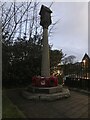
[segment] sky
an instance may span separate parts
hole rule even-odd
[[[50,9],[51,9],[53,13],[51,14],[52,16],[52,23],[56,22],[55,21],[59,20],[59,21],[56,25],[52,35],[49,39],[49,43],[52,44],[53,44],[53,49],[62,49],[63,53],[68,55],[67,56],[71,55],[75,55],[76,57],[76,61],[81,61],[85,53],[88,53],[88,2],[54,2]],[[48,8],[51,3],[49,2],[44,2],[40,4],[46,5]]]
[[[88,53],[88,2],[54,2],[50,9],[52,10],[51,19],[52,19],[52,23],[56,22],[58,19],[59,21],[55,26],[55,30],[54,28],[53,33],[51,37],[49,37],[49,43],[54,45],[53,46],[52,49],[57,49],[62,50],[64,54],[67,54],[67,56],[72,55],[76,56],[76,61],[81,61],[85,53]],[[41,2],[41,0],[36,0],[40,2],[39,9],[40,10],[42,4],[47,6],[48,7],[50,6],[51,2]]]

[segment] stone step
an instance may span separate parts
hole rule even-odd
[[[29,86],[27,89],[27,91],[34,93],[43,93],[46,94],[44,93],[49,94],[55,93],[62,92],[62,85],[57,85],[59,86],[51,87],[37,87]]]
[[[44,93],[46,94],[43,93],[42,94],[40,93],[34,93],[27,91],[26,90],[22,91],[22,96],[27,99],[32,100],[42,100],[51,101],[60,99],[69,97],[70,96],[70,92],[67,88],[63,88],[62,91],[62,92],[55,93],[49,94]]]

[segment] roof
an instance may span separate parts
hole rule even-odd
[[[90,60],[90,57],[85,53],[84,57],[83,57],[82,61],[86,59],[89,60]]]

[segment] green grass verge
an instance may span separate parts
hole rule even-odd
[[[19,110],[17,106],[12,103],[10,99],[6,96],[4,92],[3,91],[2,100],[2,118],[25,118],[24,114]]]

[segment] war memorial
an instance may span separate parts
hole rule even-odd
[[[43,36],[42,34],[40,41],[42,38],[42,45],[40,42],[40,46],[39,53],[35,47],[33,45],[33,49],[35,49],[35,53],[39,54],[40,52],[40,59],[38,59],[38,62],[34,61],[33,58],[35,55],[32,51],[32,50],[30,52],[30,44],[25,44],[25,49],[27,46],[28,47],[27,51],[31,53],[28,53],[31,55],[25,63],[25,65],[20,60],[21,56],[20,55],[16,49],[20,50],[18,46],[17,48],[18,43],[15,47],[16,48],[14,52],[14,53],[18,54],[18,58],[16,54],[15,56],[19,60],[14,62],[12,60],[12,71],[9,72],[12,74],[7,74],[9,73],[7,67],[9,68],[6,61],[7,61],[7,57],[6,53],[8,53],[9,53],[9,51],[7,52],[8,48],[2,49],[4,51],[3,55],[6,56],[3,60],[3,65],[5,65],[4,71],[2,75],[3,75],[3,78],[7,78],[8,79],[3,79],[3,83],[5,80],[5,84],[3,84],[2,88],[4,88],[0,92],[2,96],[2,101],[0,100],[2,103],[0,110],[1,109],[0,117],[3,119],[13,118],[18,119],[18,118],[22,119],[45,118],[71,118],[69,119],[78,118],[89,118],[90,114],[89,110],[90,88],[90,60],[89,55],[85,54],[81,62],[79,62],[74,64],[70,64],[70,65],[66,64],[63,70],[64,75],[63,73],[62,77],[64,81],[64,86],[62,83],[62,79],[55,75],[53,74],[52,76],[52,67],[55,66],[50,63],[53,61],[54,54],[52,58],[51,57],[50,46],[48,42],[49,34],[49,29],[53,23],[51,18],[53,11],[52,13],[50,6],[49,8],[43,5],[42,4],[40,11],[38,15],[40,18],[40,22],[39,22],[43,31]],[[37,66],[33,66],[35,62],[38,64],[40,63],[39,68],[40,68],[38,73]],[[25,69],[25,66],[30,68],[29,70]],[[28,7],[27,14],[29,11],[31,12],[29,8]],[[21,7],[21,9],[25,7],[23,2],[23,7]],[[58,42],[57,38],[54,42]],[[21,49],[22,52],[26,50],[26,49],[23,50]],[[20,25],[20,31],[22,27]],[[12,51],[10,48],[10,54]],[[12,4],[10,7],[12,6],[13,9],[13,5]],[[5,9],[6,9],[6,5],[5,4]],[[33,62],[30,62],[31,59]],[[27,21],[31,22],[30,20]],[[17,5],[16,8],[18,8]],[[65,10],[67,10],[66,7]],[[17,15],[20,16],[20,14]],[[64,41],[63,44],[64,46]],[[57,59],[58,61],[58,56]],[[22,73],[24,74],[19,74]]]
[[[63,86],[58,84],[58,78],[55,76],[51,76],[50,73],[50,61],[49,52],[48,35],[48,28],[52,22],[51,17],[51,15],[52,11],[47,7],[43,5],[42,4],[41,9],[39,14],[40,16],[40,24],[43,28],[43,33],[42,50],[42,55],[41,72],[41,76],[33,76],[32,79],[32,84],[27,87],[22,93],[23,97],[24,97],[31,100],[49,100],[47,101],[55,100],[63,98],[68,97],[70,96],[70,92],[68,88],[63,88]]]

